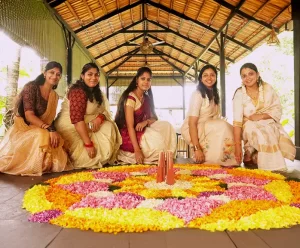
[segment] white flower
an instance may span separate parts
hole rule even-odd
[[[106,191],[96,191],[98,192],[94,192],[87,195],[90,196],[92,196],[97,198],[101,198],[115,195],[112,193],[114,192]]]
[[[148,208],[153,209],[158,206],[162,204],[165,201],[162,199],[147,199],[143,201],[135,208]]]
[[[176,180],[175,184],[171,185],[166,184],[166,182],[157,183],[156,181],[150,181],[145,183],[144,186],[149,189],[162,189],[160,190],[167,189],[190,189],[192,187],[192,183],[187,181]]]

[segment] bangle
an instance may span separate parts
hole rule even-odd
[[[150,119],[148,119],[146,120],[147,124],[147,127],[151,126],[150,125]]]
[[[44,129],[46,128],[44,127],[48,125],[44,123],[42,123],[40,127]]]
[[[94,145],[92,141],[91,140],[90,144],[85,144],[84,142],[84,146],[87,148],[91,148],[95,146]]]
[[[195,151],[201,150],[200,145],[199,146],[197,145],[190,147]]]

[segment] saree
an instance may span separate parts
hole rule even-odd
[[[22,117],[18,116],[15,116],[13,125],[6,134],[0,145],[0,172],[15,175],[40,176],[44,173],[49,172],[59,172],[71,169],[69,164],[67,166],[67,155],[63,148],[64,141],[61,137],[58,148],[52,148],[50,142],[50,136],[49,131],[33,125],[27,125]],[[53,122],[56,114],[56,109],[58,101],[58,95],[52,90],[49,96],[47,108],[43,115],[39,117],[43,122],[49,125]]]
[[[174,129],[170,123],[166,121],[159,121],[157,120],[149,126],[144,128],[142,131],[136,131],[137,140],[142,151],[144,156],[144,164],[153,164],[158,162],[159,154],[161,151],[165,151],[170,150],[175,154],[176,148],[176,134]],[[125,104],[134,108],[134,128],[139,123],[148,119],[152,117],[151,115],[150,100],[148,96],[144,96],[144,100],[142,104],[137,96],[131,91]],[[123,143],[122,144],[118,156],[118,162],[126,164],[135,164],[136,162],[133,146],[131,141],[127,127],[125,126],[119,130],[121,135]]]
[[[258,169],[271,170],[286,171],[286,165],[284,157],[293,161],[295,157],[296,151],[295,147],[287,133],[284,130],[280,123],[280,119],[282,114],[282,109],[279,98],[272,86],[264,82],[259,87],[259,94],[257,103],[253,102],[251,98],[247,94],[245,86],[243,86],[236,91],[233,101],[234,120],[233,125],[242,128],[242,138],[244,142],[244,151],[252,154],[257,151],[258,153]],[[247,118],[253,114],[268,114],[272,119],[252,121]]]
[[[106,119],[101,125],[99,130],[96,132],[89,131],[89,136],[92,141],[97,152],[94,158],[89,157],[83,142],[80,136],[76,130],[74,124],[71,123],[70,112],[70,102],[66,96],[63,102],[61,110],[55,122],[55,127],[61,134],[65,141],[65,147],[69,155],[75,169],[86,168],[101,168],[105,163],[114,164],[116,161],[117,152],[122,141],[117,127],[110,114],[108,100],[103,93],[103,101],[100,106],[95,100],[93,102],[87,101],[86,111],[84,117],[84,122],[87,124],[101,114],[105,115]]]
[[[189,108],[188,114],[181,128],[181,132],[182,136],[187,144],[192,146],[191,139],[189,131],[189,116],[194,116],[199,118],[198,121],[197,126],[199,143],[204,155],[205,159],[204,164],[218,164],[226,166],[238,165],[235,159],[235,155],[234,153],[235,149],[233,135],[233,129],[231,125],[221,118],[219,106],[215,104],[213,100],[209,101],[208,97],[203,98],[200,92],[197,89],[192,95],[190,103]]]

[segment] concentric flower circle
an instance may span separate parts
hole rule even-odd
[[[176,182],[173,186],[165,183],[156,183],[156,175],[157,167],[146,165],[138,165],[110,167],[92,171],[78,172],[51,179],[39,185],[35,185],[26,191],[23,201],[23,207],[31,213],[28,221],[37,222],[46,222],[68,228],[90,229],[96,232],[107,232],[111,233],[126,232],[140,232],[152,230],[167,230],[184,227],[197,228],[212,231],[221,231],[225,230],[236,231],[262,228],[260,229],[280,228],[292,226],[300,223],[300,182],[287,179],[281,175],[270,172],[258,170],[249,170],[242,168],[226,168],[216,165],[175,165],[175,176]]]

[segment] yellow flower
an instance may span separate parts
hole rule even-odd
[[[36,185],[30,189],[26,191],[23,200],[23,208],[32,213],[40,212],[41,211],[48,210],[52,209],[52,203],[47,200],[45,195],[49,188],[49,186],[40,185]]]
[[[293,194],[291,193],[291,189],[289,184],[287,182],[279,180],[275,180],[273,181],[272,181],[263,187],[267,190],[267,191],[271,193],[280,201],[282,201],[286,203],[290,203],[293,197]]]

